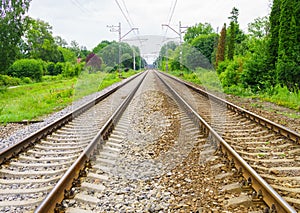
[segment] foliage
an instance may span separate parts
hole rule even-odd
[[[263,38],[268,35],[269,35],[270,29],[270,25],[269,18],[266,16],[265,16],[261,18],[260,17],[255,19],[254,22],[248,24],[248,31],[250,36],[256,38]]]
[[[59,62],[55,64],[54,68],[53,73],[48,73],[51,75],[58,75],[62,73],[63,72],[64,64],[65,63]]]
[[[271,9],[270,20],[270,35],[269,52],[268,56],[269,55],[268,59],[269,69],[275,70],[275,65],[277,60],[278,54],[279,38],[280,20],[281,0],[273,0],[272,11]]]
[[[243,71],[244,58],[239,57],[235,57],[233,61],[229,61],[226,68],[224,72],[221,72],[220,76],[219,77],[223,87],[229,87],[233,85],[239,85],[241,82],[241,75]]]
[[[274,80],[274,76],[270,74],[269,68],[267,63],[268,59],[268,45],[269,39],[265,38],[266,39],[258,39],[252,38],[249,44],[250,48],[251,52],[252,52],[245,62],[243,74],[242,72],[242,81],[245,88],[250,87],[255,91],[262,90],[267,88],[271,85]]]
[[[296,4],[295,5],[296,0],[282,0],[281,6],[280,23],[279,36],[278,57],[276,65],[276,70],[278,81],[281,85],[286,85],[290,89],[300,89],[300,59],[299,55],[300,51],[300,45],[297,37],[300,32],[297,32],[295,8]]]
[[[212,54],[214,50],[215,45],[218,37],[218,35],[214,33],[210,33],[212,34],[200,35],[191,41],[191,45],[201,52],[202,55],[205,56],[210,63],[212,62]]]
[[[226,24],[224,24],[223,28],[222,28],[218,42],[218,46],[216,56],[216,67],[218,67],[219,62],[221,62],[225,60],[225,56],[226,40]]]
[[[0,87],[4,87],[15,86],[20,85],[22,81],[20,78],[13,77],[6,75],[1,75],[0,73]]]
[[[57,49],[58,47],[58,52],[59,50],[62,55],[63,59],[62,61],[65,62],[71,62],[75,63],[77,58],[74,52],[69,49],[64,47],[58,46]]]
[[[41,62],[37,60],[33,59],[21,59],[19,60],[18,60],[13,63],[8,70],[8,74],[11,76],[20,78],[25,77],[29,77],[34,80],[37,81],[41,81],[43,73],[43,70]]]
[[[112,43],[106,40],[103,41],[96,46],[92,51],[92,52],[97,54],[101,52],[102,49],[111,44]]]
[[[19,53],[19,46],[24,30],[24,15],[28,9],[30,4],[31,0],[2,0],[0,3],[0,62],[0,74],[5,74],[8,68],[16,59]]]
[[[58,50],[58,46],[55,43],[54,36],[53,38],[52,32],[52,28],[48,23],[38,19],[36,20],[28,17],[27,20],[27,28],[24,35],[26,44],[28,49],[28,54],[30,58],[41,59],[45,61],[57,62],[64,61],[62,53]]]
[[[209,23],[200,23],[188,28],[186,34],[185,32],[184,41],[190,43],[197,37],[201,35],[206,35],[214,33],[214,31],[212,27]]]
[[[102,65],[102,61],[96,54],[92,53],[91,53],[87,56],[86,61],[86,68],[87,66],[91,73],[92,72],[100,71]]]
[[[228,43],[228,51],[227,56],[229,60],[232,60],[234,56],[235,52],[235,47],[236,37],[237,33],[236,32],[239,27],[238,26],[238,21],[237,21],[239,13],[238,9],[234,7],[231,12],[231,16],[227,18],[229,18],[231,20],[230,25],[229,35],[228,38],[229,38]]]
[[[237,25],[232,21],[230,23],[230,35],[227,37],[229,37],[228,42],[228,51],[227,56],[229,60],[232,60],[234,56],[235,50],[235,30]]]

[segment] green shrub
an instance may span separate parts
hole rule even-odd
[[[52,75],[54,75],[55,71],[55,63],[51,62],[48,62],[47,67],[47,74]]]
[[[6,75],[0,75],[0,87],[4,87],[15,86],[20,85],[22,81],[21,80],[21,79],[13,77]]]
[[[62,74],[64,66],[64,63],[60,62],[59,62],[55,64],[53,74],[51,75],[57,75]]]
[[[16,77],[20,78],[24,77],[28,77],[36,81],[41,81],[43,73],[43,67],[40,61],[33,59],[20,59],[22,60],[18,60],[13,63],[8,70],[8,75],[13,76],[11,77]]]
[[[22,82],[25,84],[28,84],[33,83],[31,79],[28,77],[24,77],[26,78],[22,78]]]

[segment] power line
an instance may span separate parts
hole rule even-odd
[[[122,0],[122,2],[127,13],[129,21],[130,21],[133,26],[134,26],[133,22],[131,18],[128,10],[124,0]]]
[[[115,1],[117,4],[123,15],[130,27],[131,28],[133,28],[128,18],[124,12],[121,6],[118,1],[119,0],[115,0]]]

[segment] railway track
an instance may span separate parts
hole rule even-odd
[[[275,188],[272,179],[283,181],[293,180],[296,187],[299,180],[282,172],[282,167],[271,165],[267,175],[264,172],[271,160],[255,152],[257,147],[252,146],[252,139],[262,145],[261,138],[269,143],[284,142],[281,136],[270,136],[274,130],[297,142],[297,133],[291,132],[277,125],[269,132],[270,122],[260,120],[252,114],[248,114],[240,109],[209,95],[200,96],[197,89],[187,90],[186,86],[156,72],[150,71],[144,75],[146,80],[132,83],[125,95],[116,96],[114,100],[119,100],[118,107],[112,107],[111,113],[104,116],[106,111],[100,105],[108,105],[102,101],[98,104],[99,111],[93,109],[90,115],[87,111],[48,137],[44,131],[39,142],[18,158],[0,158],[2,163],[0,185],[3,192],[0,196],[0,205],[3,211],[23,212],[32,210],[39,204],[35,212],[98,212],[196,212],[209,211],[248,212],[296,212],[285,200],[297,207],[296,197],[282,195],[282,185],[278,184],[277,189],[284,199],[258,175],[254,168]],[[277,148],[294,148],[283,144]],[[285,158],[280,158],[277,163],[281,165]],[[258,148],[266,153],[270,150]],[[295,191],[291,190],[297,197],[297,187]],[[93,119],[92,124],[85,121]],[[284,179],[278,175],[283,173]],[[291,171],[291,167],[286,167]]]
[[[38,208],[36,212],[43,212],[55,208],[57,212],[125,212],[129,211],[140,212],[157,212],[165,210],[177,212],[212,210],[227,210],[237,212],[252,212],[262,211],[266,207],[260,196],[265,195],[270,196],[269,203],[269,212],[277,210],[277,212],[295,212],[221,137],[168,85],[164,82],[164,94],[152,91],[141,92],[137,105],[132,105],[131,100],[135,101],[134,94],[139,92],[134,91],[123,103],[124,108],[119,108],[101,130],[88,148],[70,168],[63,177]],[[151,85],[160,80],[150,71],[141,87],[143,88],[147,82]],[[249,177],[243,187],[239,183],[241,174]],[[200,177],[204,179],[200,185],[196,184]],[[218,143],[222,144],[222,149],[216,150]],[[252,186],[258,193],[253,192],[249,198]],[[151,125],[154,120],[149,121],[149,116],[156,121]],[[163,100],[156,102],[155,100],[163,97]],[[201,202],[206,200],[210,205]],[[233,164],[238,165],[236,171]],[[107,132],[113,132],[107,137]],[[227,161],[228,167],[223,163]],[[125,117],[120,116],[124,112]],[[228,161],[226,155],[230,155]],[[158,91],[162,90],[160,85]],[[160,198],[163,192],[164,197]],[[129,104],[129,108],[125,109]],[[244,171],[240,170],[240,166]]]
[[[1,151],[0,156],[1,167],[0,172],[0,212],[24,212],[34,210],[52,189],[62,176],[88,145],[109,117],[122,101],[142,78],[142,74],[131,79],[122,85],[111,90],[102,96],[97,98],[78,109],[16,144]]]
[[[299,143],[300,139],[300,134],[265,119],[252,113],[242,109],[218,98],[214,95],[208,94],[204,91],[184,82],[168,78],[171,85],[172,84],[178,93],[182,94],[188,90],[188,99],[186,99],[201,116],[224,138],[243,159],[249,163],[251,167],[257,171],[278,193],[298,211],[300,211],[300,158],[299,160],[300,147]],[[177,86],[179,81],[182,86]]]

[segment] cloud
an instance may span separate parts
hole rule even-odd
[[[118,40],[118,34],[110,32],[106,25],[117,25],[120,21],[122,24],[122,35],[131,30],[115,1],[111,0],[66,0],[62,1],[44,0],[33,0],[29,10],[29,15],[35,18],[39,18],[49,23],[53,28],[54,35],[59,35],[68,41],[75,40],[82,45],[86,45],[90,50],[103,40]],[[269,13],[268,0],[254,0],[250,1],[246,0],[204,0],[182,0],[178,0],[176,6],[174,15],[170,24],[173,28],[177,30],[179,21],[181,21],[182,25],[191,26],[197,23],[210,22],[215,29],[222,26],[224,22],[228,23],[228,17],[232,8],[235,6],[240,10],[239,21],[242,29],[246,29],[249,22],[253,21],[255,17],[267,15]],[[125,13],[126,13],[123,3],[124,1],[135,27],[139,28],[140,35],[164,35],[165,30],[162,30],[161,24],[167,23],[170,15],[171,6],[174,4],[175,0],[118,0]],[[178,36],[173,32],[169,30],[167,36],[172,37]]]

